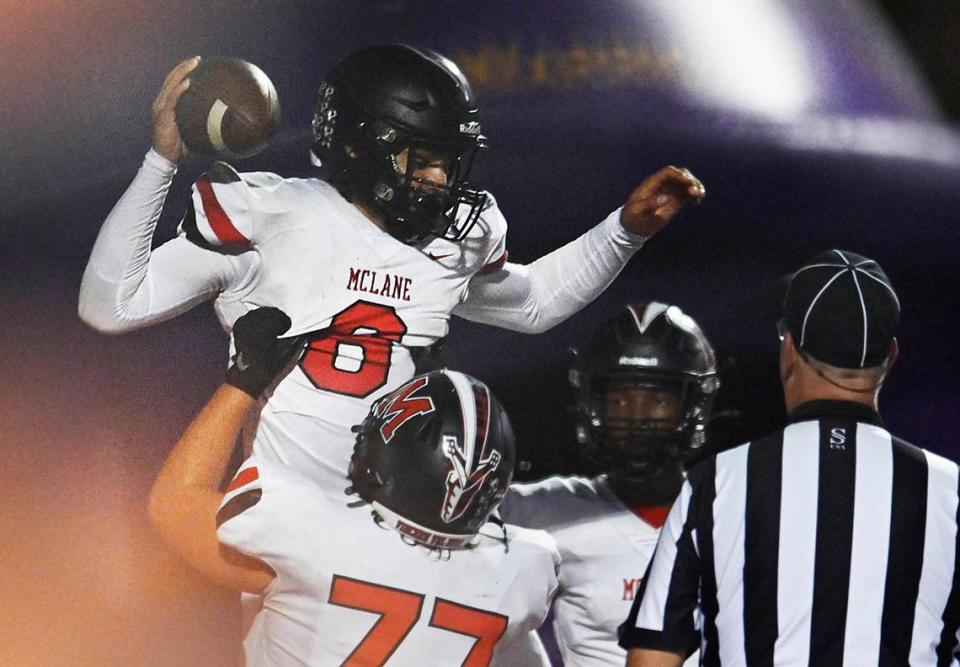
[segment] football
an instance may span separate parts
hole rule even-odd
[[[275,134],[280,121],[280,105],[274,85],[269,78],[259,67],[241,59],[226,57],[204,57],[190,76],[190,85],[178,100],[176,107],[176,120],[182,140],[190,152],[212,157],[231,159],[250,157],[263,150]]]

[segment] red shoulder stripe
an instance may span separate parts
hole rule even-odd
[[[500,270],[508,260],[508,251],[504,250],[503,254],[497,259],[487,264],[478,271],[483,274],[496,272]]]
[[[239,471],[227,488],[226,491],[228,493],[258,479],[258,468],[254,466]]]
[[[196,181],[196,185],[201,197],[204,212],[212,230],[223,245],[235,245],[246,244],[250,241],[238,231],[218,201],[211,183],[205,176]]]

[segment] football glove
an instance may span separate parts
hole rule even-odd
[[[291,359],[301,348],[304,341],[304,337],[280,338],[291,326],[291,320],[282,310],[272,307],[261,307],[242,316],[234,323],[233,334],[236,352],[232,359],[232,364],[227,373],[225,382],[256,398],[275,380],[279,373],[285,369]]]

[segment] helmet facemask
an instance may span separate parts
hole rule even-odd
[[[638,481],[650,479],[678,465],[695,454],[703,444],[706,415],[710,412],[716,380],[713,376],[701,378],[660,377],[653,375],[638,374],[630,376],[617,375],[593,377],[580,404],[581,415],[578,436],[586,455],[604,469]],[[627,404],[617,407],[614,397],[627,396]],[[647,399],[630,401],[629,396],[635,392]]]
[[[356,195],[383,218],[389,232],[401,242],[413,244],[435,237],[457,242],[464,239],[478,220],[486,200],[486,194],[470,188],[467,181],[476,153],[482,146],[482,136],[473,143],[434,141],[416,136],[383,121],[377,121],[364,128],[364,136],[348,163],[347,169],[360,185]],[[441,163],[445,182],[430,180],[420,175],[426,164]]]
[[[576,391],[577,439],[585,454],[606,471],[638,480],[650,479],[677,467],[694,454],[704,443],[704,430],[710,415],[714,396],[720,385],[713,349],[695,321],[675,306],[657,302],[630,304],[594,334],[582,354],[578,354],[570,372],[570,381]],[[655,396],[660,393],[669,398],[673,409],[664,411],[643,402],[632,402],[629,409],[609,411],[609,394],[615,391]]]

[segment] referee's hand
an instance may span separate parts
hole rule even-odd
[[[677,653],[647,649],[629,649],[627,659],[626,667],[681,667],[684,660],[683,656]]]

